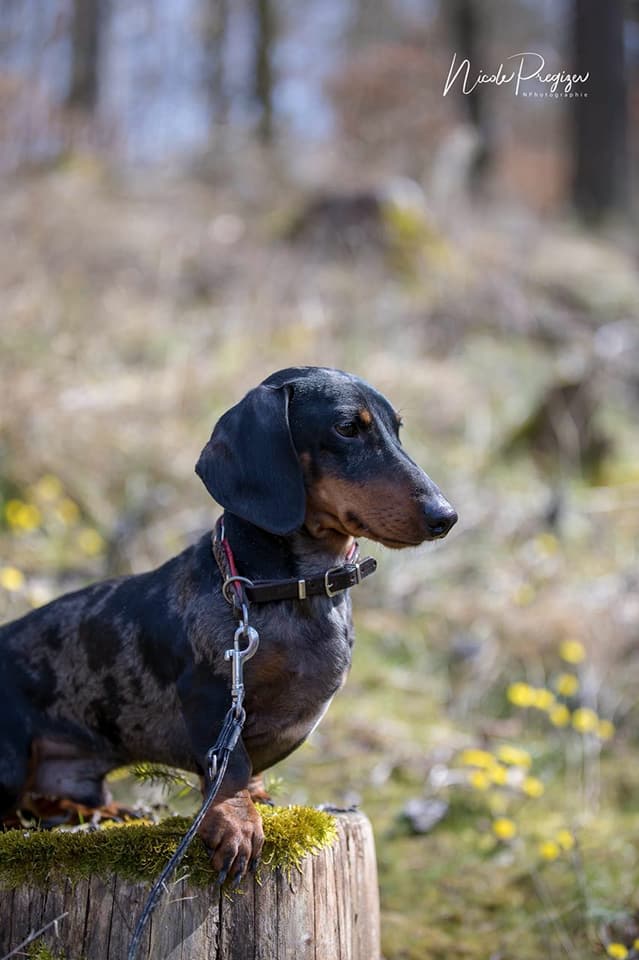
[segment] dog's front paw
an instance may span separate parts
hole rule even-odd
[[[214,804],[201,825],[198,831],[209,852],[212,865],[217,872],[220,886],[229,876],[234,887],[239,883],[248,870],[254,871],[258,863],[264,840],[264,836],[261,818],[254,805],[247,790],[242,790],[232,797]]]

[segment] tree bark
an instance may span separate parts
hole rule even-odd
[[[270,0],[255,0],[255,26],[256,34],[255,45],[254,84],[255,94],[260,110],[260,117],[258,125],[258,135],[260,140],[265,143],[271,142],[273,137],[273,47],[275,39],[276,28],[274,11]]]
[[[228,107],[224,73],[224,55],[229,17],[229,0],[206,0],[205,9],[205,32],[204,41],[206,62],[205,67],[205,82],[210,108],[211,117],[214,122],[224,123],[227,119]]]
[[[101,32],[102,0],[73,0],[73,8],[71,34],[71,80],[67,100],[67,106],[88,112],[92,112],[97,104],[99,88],[99,69],[101,46]]]
[[[574,71],[580,74],[591,73],[587,83],[578,85],[589,95],[575,98],[573,102],[573,147],[574,155],[573,198],[576,209],[587,221],[598,222],[607,215],[624,209],[628,196],[627,121],[627,96],[623,38],[624,24],[624,0],[575,0],[573,32],[574,42]]]
[[[217,887],[197,887],[174,880],[152,916],[138,955],[138,960],[379,960],[379,907],[374,842],[369,820],[361,813],[338,814],[338,841],[334,846],[304,860],[300,871],[293,870],[290,877],[265,867],[258,884],[253,876],[243,882],[240,893],[221,896]],[[30,935],[58,917],[57,930],[51,926],[38,941],[47,944],[56,956],[61,949],[69,960],[125,960],[129,941],[148,894],[148,884],[127,882],[116,876],[92,877],[72,885],[64,880],[43,890],[25,886],[0,893],[0,957],[5,957]]]
[[[471,66],[471,74],[482,65],[481,46],[481,16],[477,0],[450,0],[446,7],[454,50],[457,55],[457,64],[469,59]],[[485,88],[480,83],[468,94],[459,94],[463,109],[469,122],[477,133],[479,140],[479,145],[470,172],[471,187],[479,187],[490,168],[494,154],[494,139],[489,109],[487,109]]]

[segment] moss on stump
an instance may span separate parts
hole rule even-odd
[[[165,865],[189,827],[189,818],[171,817],[155,825],[132,821],[124,823],[106,822],[94,831],[73,831],[62,828],[51,830],[12,830],[0,835],[0,887],[12,890],[23,884],[42,887],[56,879],[66,878],[74,882],[96,875],[103,876],[114,874],[130,881],[153,881]],[[273,808],[259,805],[259,809],[263,819],[265,840],[262,862],[267,867],[280,868],[287,872],[298,867],[305,856],[317,852],[333,843],[337,835],[335,819],[331,814],[311,808],[299,806]],[[204,886],[215,881],[216,877],[202,843],[195,839],[182,863],[188,870],[190,881],[194,886]]]

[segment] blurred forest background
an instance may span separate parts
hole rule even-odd
[[[292,364],[329,364],[356,372],[386,393],[404,414],[406,445],[459,510],[460,522],[443,544],[397,555],[381,550],[376,584],[356,592],[358,638],[352,677],[310,743],[273,772],[279,802],[362,803],[376,829],[387,960],[639,956],[638,746],[639,312],[637,181],[639,90],[639,4],[617,0],[175,0],[3,0],[0,5],[1,337],[0,362],[0,616],[5,620],[87,581],[155,566],[211,526],[216,511],[192,469],[218,415],[273,370]],[[590,72],[581,96],[533,96],[543,87],[482,84],[466,97],[458,85],[442,96],[453,53],[488,73],[521,51],[537,51],[550,71]],[[112,788],[149,804],[178,801],[118,778]]]

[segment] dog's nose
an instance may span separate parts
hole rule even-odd
[[[426,517],[426,521],[429,533],[432,538],[444,538],[458,519],[458,514],[450,504],[446,501],[440,501],[434,506],[426,507],[425,511]]]

